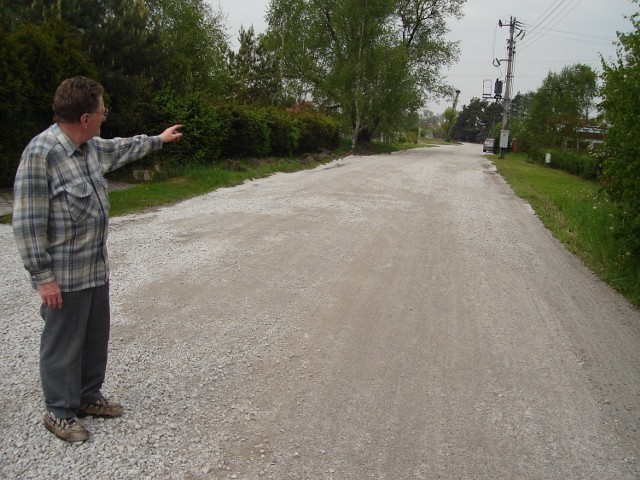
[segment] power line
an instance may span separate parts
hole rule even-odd
[[[536,31],[544,21],[550,17],[560,6],[568,0],[555,0],[553,4],[549,7],[535,20],[529,25],[528,29],[529,35],[535,37],[536,35]]]
[[[594,45],[601,46],[607,46],[614,43],[614,40],[606,41],[608,42],[600,41],[594,41],[586,40],[578,38],[573,38],[565,36],[549,34],[542,34],[543,36],[548,37],[578,42]],[[520,49],[528,48],[536,42],[533,42]],[[543,37],[538,37],[537,41]]]
[[[541,30],[547,27],[569,8],[577,1],[582,1],[580,0],[559,0],[554,3],[555,7],[551,9],[551,7],[547,10],[548,12],[542,19],[538,19],[531,25],[527,27],[529,35],[526,41],[524,41],[522,47],[524,47],[534,43],[541,37]]]
[[[567,0],[555,0],[552,5],[550,5],[537,19],[532,22],[531,27],[531,28],[535,29],[538,22],[542,17],[550,11],[553,6],[554,4],[559,3],[566,1]],[[558,8],[557,5],[554,10]],[[552,13],[551,11],[549,15]]]
[[[541,32],[545,29],[549,29],[556,25],[569,15],[583,0],[571,0],[567,5],[566,0],[562,0],[562,3],[557,6],[550,14],[546,16],[544,20],[539,23],[532,28],[536,30],[534,34],[525,40],[521,46],[521,51],[528,48],[539,40],[545,35]],[[555,14],[551,19],[547,20],[554,12]],[[561,7],[560,11],[556,11]]]
[[[571,35],[578,36],[595,39],[600,39],[608,41],[616,41],[616,38],[610,36],[606,36],[589,34],[565,31],[561,30],[557,30],[549,28],[545,28],[541,30],[549,32],[561,33]]]
[[[576,3],[568,9],[566,13],[560,18],[559,18],[550,26],[552,27],[556,25],[566,18],[583,0],[576,0]]]

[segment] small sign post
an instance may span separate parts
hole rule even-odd
[[[501,130],[500,137],[500,145],[499,143],[501,155],[500,156],[501,159],[504,158],[505,152],[508,148],[509,144],[509,130]]]

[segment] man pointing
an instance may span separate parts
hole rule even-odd
[[[109,285],[109,270],[107,248],[109,199],[106,180],[103,175],[161,148],[163,144],[181,139],[180,125],[171,126],[157,136],[140,135],[129,138],[103,139],[99,137],[101,124],[107,119],[108,111],[104,104],[102,85],[86,77],[75,77],[63,81],[55,92],[53,106],[55,123],[31,140],[23,152],[14,185],[13,231],[23,262],[41,299],[41,314],[44,321],[40,347],[40,371],[46,410],[44,422],[46,428],[61,439],[70,442],[80,442],[88,439],[89,433],[77,418],[89,415],[108,418],[121,416],[124,407],[103,397],[101,390],[105,377],[110,326]]]

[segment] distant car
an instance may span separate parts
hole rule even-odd
[[[483,153],[485,152],[494,153],[494,151],[495,139],[491,138],[487,138],[484,142],[483,147]]]

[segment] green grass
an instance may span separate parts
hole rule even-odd
[[[541,165],[527,162],[525,154],[510,154],[504,159],[499,159],[496,155],[492,158],[499,172],[511,186],[516,194],[529,202],[543,223],[552,233],[562,243],[604,281],[623,295],[636,307],[640,307],[640,269],[629,261],[624,243],[616,238],[613,219],[614,207],[596,183]]]

